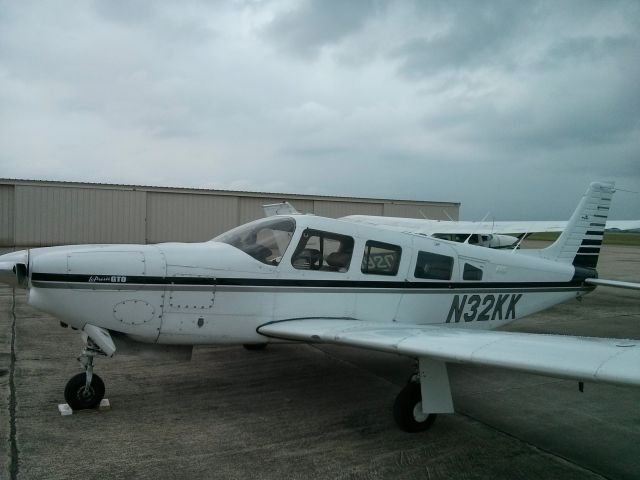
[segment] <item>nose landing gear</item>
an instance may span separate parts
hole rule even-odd
[[[93,373],[93,363],[95,355],[106,355],[90,338],[86,338],[82,353],[78,359],[83,365],[85,372],[77,374],[70,379],[66,385],[64,393],[65,399],[72,410],[76,410],[96,408],[100,403],[104,396],[105,390],[105,386],[102,380],[98,375]]]

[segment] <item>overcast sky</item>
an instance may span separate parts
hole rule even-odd
[[[20,1],[0,0],[0,177],[196,187],[463,202],[462,218],[531,219],[565,219],[591,180],[614,179],[619,187],[640,192],[640,1],[422,1],[260,0],[159,2],[135,0]],[[640,194],[616,193],[612,218],[640,218]]]

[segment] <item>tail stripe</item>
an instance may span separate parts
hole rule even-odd
[[[598,255],[588,254],[577,254],[572,265],[577,266],[591,268],[596,268],[598,259]]]
[[[589,187],[573,215],[569,221],[566,228],[555,243],[543,251],[543,256],[562,262],[572,264],[577,267],[595,268],[598,260],[613,191],[613,184],[603,183],[592,183]]]

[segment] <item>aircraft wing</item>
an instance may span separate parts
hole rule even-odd
[[[426,357],[439,361],[506,368],[529,373],[581,381],[588,381],[640,386],[640,340],[628,340],[476,330],[434,325],[391,324],[375,323],[349,319],[332,319],[315,318],[279,321],[261,326],[257,332],[267,336],[282,339],[318,343],[329,343],[363,348],[415,357]]]
[[[479,222],[469,221],[449,221],[422,219],[357,215],[343,217],[344,220],[390,228],[394,230],[400,230],[429,235],[441,233],[458,234],[509,234],[555,232],[562,232],[566,227],[568,221],[483,221]],[[607,220],[605,230],[617,230],[624,231],[640,229],[640,220],[621,220],[615,221]]]

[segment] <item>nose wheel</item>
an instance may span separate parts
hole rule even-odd
[[[75,375],[67,382],[64,393],[65,400],[72,410],[79,410],[96,408],[104,397],[105,391],[105,386],[103,381],[98,375],[93,373],[93,363],[95,355],[104,355],[100,348],[88,337],[81,355],[78,359],[84,366],[85,372]]]
[[[87,373],[79,373],[71,378],[66,385],[64,393],[65,399],[72,410],[90,409],[95,408],[99,405],[104,396],[105,390],[105,386],[101,378],[97,375],[93,374],[90,381],[87,381]]]

